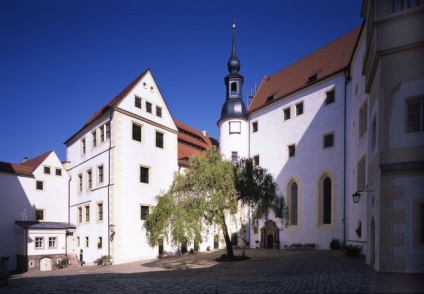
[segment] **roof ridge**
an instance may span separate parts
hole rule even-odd
[[[38,168],[43,161],[54,151],[50,150],[34,158],[28,160],[17,165],[23,166],[31,168],[31,172],[32,172],[37,168]]]

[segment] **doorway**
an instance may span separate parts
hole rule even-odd
[[[52,262],[51,258],[45,257],[40,260],[40,270],[43,271],[51,271],[52,269]]]
[[[268,234],[267,239],[267,249],[273,249],[273,247],[274,239],[272,234]]]

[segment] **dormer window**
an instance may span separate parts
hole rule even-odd
[[[266,103],[269,103],[273,101],[274,99],[274,95],[272,95],[268,97],[267,96]]]
[[[305,84],[310,84],[316,81],[317,81],[317,74],[315,74],[309,77],[307,83]]]

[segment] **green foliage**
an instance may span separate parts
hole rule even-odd
[[[160,239],[165,239],[174,244],[180,244],[187,240],[193,240],[200,243],[203,235],[207,235],[209,225],[215,225],[221,228],[227,247],[228,256],[232,256],[231,241],[227,228],[226,217],[237,213],[239,200],[242,204],[250,205],[254,212],[255,221],[267,213],[269,208],[277,205],[277,186],[272,175],[262,168],[254,165],[252,159],[244,159],[235,164],[229,161],[223,160],[219,151],[216,147],[212,147],[202,156],[195,156],[190,159],[191,168],[187,170],[185,174],[176,174],[172,184],[167,192],[157,197],[157,205],[146,219],[144,224],[148,241],[151,246],[157,246]]]

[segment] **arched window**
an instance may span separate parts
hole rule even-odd
[[[332,202],[332,182],[330,178],[326,177],[323,182],[323,207],[323,218],[322,223],[325,224],[331,224],[332,220],[331,221],[332,210],[331,212]]]
[[[296,182],[293,182],[290,188],[290,225],[297,225],[298,223],[298,186]]]
[[[232,95],[237,94],[237,84],[236,82],[232,82],[231,85],[231,93]]]

